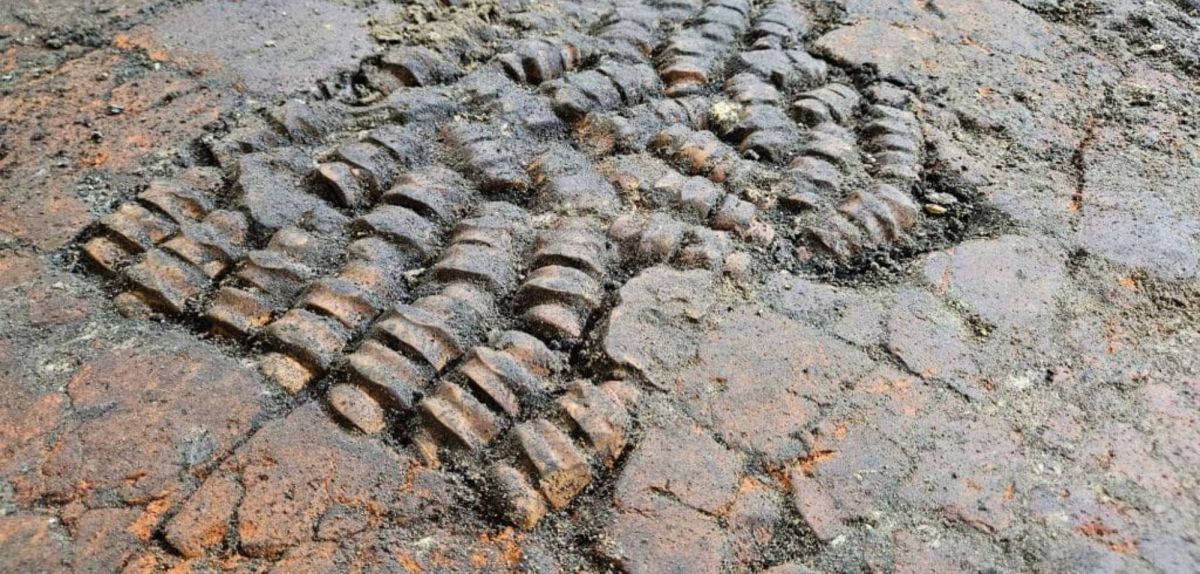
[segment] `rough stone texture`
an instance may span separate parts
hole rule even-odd
[[[5,126],[5,153],[0,156],[0,169],[7,174],[0,186],[0,233],[48,250],[63,246],[92,220],[91,209],[106,207],[117,190],[140,179],[128,173],[140,163],[168,162],[170,147],[198,135],[203,126],[215,120],[229,97],[182,71],[142,64],[145,52],[128,42],[91,51],[70,50],[64,53],[38,53],[33,47],[11,46],[6,51],[12,60],[31,60],[10,72],[0,110]],[[87,86],[82,89],[60,89],[64,86]]]
[[[901,495],[918,505],[936,509],[947,514],[949,518],[989,532],[1004,529],[1011,523],[1011,502],[1019,485],[1016,481],[1023,456],[1010,431],[1002,424],[986,421],[957,419],[952,421],[924,421],[912,432],[932,438],[915,453],[914,470],[901,490]]]
[[[815,420],[819,406],[844,383],[858,378],[872,364],[865,354],[831,337],[820,335],[802,325],[775,314],[741,307],[723,315],[717,328],[708,335],[697,353],[696,365],[680,373],[676,379],[677,391],[696,418],[712,428],[727,444],[761,457],[771,464],[801,455],[805,449],[803,433]]]
[[[133,508],[102,508],[87,511],[75,523],[72,528],[75,554],[72,568],[76,572],[110,572],[122,567],[136,550],[149,541],[150,532],[144,523],[140,523],[140,512]]]
[[[438,512],[451,502],[452,492],[445,483],[419,469],[410,469],[410,462],[374,442],[357,442],[312,405],[296,410],[287,417],[268,424],[221,466],[222,472],[239,476],[244,494],[236,505],[223,503],[209,509],[209,513],[221,511],[226,517],[234,516],[240,551],[252,556],[278,556],[291,547],[313,539],[338,539],[358,533],[374,525],[393,521],[402,524],[420,519],[429,511]],[[194,514],[180,513],[167,528],[185,530]],[[227,488],[209,483],[227,481],[224,474],[214,474],[200,490]],[[183,545],[190,548],[194,543],[187,540]]]
[[[606,532],[610,543],[600,550],[624,571],[632,573],[677,572],[721,573],[726,542],[725,537],[715,519],[681,504],[666,499],[658,499],[648,507],[638,512],[620,514]]]
[[[704,513],[715,514],[722,512],[731,503],[738,484],[740,462],[736,454],[723,447],[702,431],[682,429],[667,431],[656,429],[649,432],[626,466],[616,486],[615,502],[619,507],[630,510],[643,510],[654,507],[654,498],[662,496]]]
[[[707,36],[742,28],[732,10],[712,8],[699,18],[686,2],[652,2],[655,16],[610,2],[223,2],[54,0],[0,5],[0,450],[0,571],[773,572],[1200,572],[1197,427],[1200,410],[1200,251],[1197,8],[1194,1],[866,0],[788,2],[806,17],[794,45],[825,61],[828,75],[865,97],[911,106],[921,132],[922,181],[910,191],[924,214],[894,249],[826,268],[809,259],[801,223],[828,213],[802,209],[784,162],[750,160],[737,149],[746,127],[703,129],[725,80],[771,3],[755,2],[736,46],[719,44],[701,98],[662,98],[653,73],[662,56],[678,31],[712,19]],[[425,250],[438,257],[457,217],[471,217],[482,200],[505,199],[530,212],[510,237],[475,228],[463,235],[513,252],[479,266],[521,284],[537,266],[566,265],[590,275],[601,294],[558,282],[533,295],[554,302],[552,319],[577,323],[579,342],[550,341],[536,374],[502,373],[521,383],[518,422],[540,417],[570,426],[552,407],[568,381],[621,379],[629,446],[610,468],[596,461],[590,485],[529,532],[504,526],[485,469],[494,462],[520,466],[505,431],[477,455],[455,451],[424,435],[413,413],[390,405],[375,437],[337,423],[324,391],[343,376],[341,363],[293,398],[255,372],[263,338],[211,341],[200,316],[120,318],[109,300],[129,285],[85,268],[77,247],[98,231],[93,224],[157,180],[197,165],[215,169],[214,203],[259,215],[247,247],[264,246],[262,223],[319,227],[314,273],[332,277],[360,232],[337,234],[360,212],[332,204],[305,172],[341,144],[374,142],[385,139],[405,172],[429,163],[461,173],[471,205],[411,206],[437,230]],[[756,220],[746,234],[713,235],[705,215],[677,209],[660,177],[671,170],[693,177]],[[238,196],[237,153],[289,145],[298,171],[279,194]],[[508,309],[512,293],[497,293],[477,309],[453,308],[464,351],[525,325]],[[282,132],[328,128],[277,116],[284,100],[354,105],[335,135],[294,146]],[[407,302],[442,289],[420,261],[386,277],[404,277],[395,301]],[[594,71],[599,64],[646,55],[650,81],[636,89]],[[712,147],[643,151],[661,128],[661,113]],[[815,202],[862,190],[874,157],[849,147],[842,187]],[[574,224],[609,241],[573,242],[535,256],[535,235]],[[484,122],[495,138],[450,149],[439,128]],[[657,219],[654,233],[613,227],[609,211]],[[436,377],[413,366],[414,387],[462,379],[453,360]],[[603,108],[580,123],[561,119],[554,104]],[[551,204],[563,193],[589,197],[605,197],[600,209]],[[379,54],[425,54],[405,76]],[[809,87],[788,76],[775,88],[788,103]],[[574,159],[527,170],[552,148]],[[388,275],[353,266],[347,276],[374,282]],[[372,132],[380,127],[438,127],[428,133]],[[540,362],[541,351],[512,349],[515,360]],[[480,186],[512,178],[524,192]],[[402,89],[417,78],[436,87]]]
[[[627,368],[653,385],[665,388],[673,383],[665,375],[682,365],[692,356],[694,345],[690,339],[690,326],[703,319],[715,302],[715,276],[702,270],[680,271],[656,266],[644,272],[626,284],[620,291],[618,303],[609,317],[604,340],[605,353],[618,365]]]
[[[243,494],[243,489],[237,480],[223,475],[215,475],[204,482],[169,522],[164,531],[164,536],[168,543],[186,558],[195,558],[201,556],[206,551],[222,544],[229,532],[229,523]]]
[[[899,293],[896,298],[896,306],[889,317],[887,349],[898,358],[908,370],[925,379],[941,381],[974,398],[980,398],[981,374],[970,345],[971,333],[964,322],[950,308],[930,294],[920,291],[911,290]]]
[[[34,571],[59,568],[63,568],[70,549],[70,539],[63,531],[57,518],[49,515],[27,514],[14,514],[0,517],[0,548],[5,558],[5,567],[17,571]]]
[[[261,93],[288,93],[311,87],[340,69],[353,69],[359,60],[370,53],[372,46],[366,29],[367,17],[360,11],[339,3],[323,0],[284,1],[278,0],[257,0],[234,5],[219,1],[200,2],[183,6],[147,23],[163,46],[181,53],[184,58],[213,59],[227,64],[249,91]]]
[[[1194,279],[1200,271],[1200,220],[1191,208],[1200,200],[1200,170],[1195,161],[1126,147],[1124,139],[1114,129],[1101,129],[1082,160],[1088,174],[1080,191],[1082,211],[1078,240],[1084,247],[1109,260],[1134,269],[1142,269],[1164,279]]]
[[[844,531],[844,525],[855,520],[869,520],[886,505],[885,498],[911,470],[911,461],[903,448],[873,428],[838,422],[828,434],[818,434],[814,451],[793,468],[790,480],[797,509],[820,540],[828,542]]]
[[[748,477],[740,483],[738,496],[726,516],[726,520],[730,557],[737,570],[744,570],[746,566],[760,561],[760,557],[767,553],[776,537],[788,526],[784,521],[785,511],[784,495],[770,485]]]
[[[1012,330],[1045,328],[1056,309],[1057,297],[1063,292],[1066,282],[1065,255],[1024,237],[1007,235],[995,239],[968,241],[946,252],[932,255],[925,262],[924,275],[940,295],[960,303],[991,326]]]
[[[168,349],[144,346],[132,349],[115,349],[80,367],[65,388],[74,414],[53,435],[46,437],[46,454],[32,470],[13,476],[21,499],[96,500],[111,497],[137,505],[155,500],[179,500],[187,472],[199,472],[207,465],[222,459],[250,429],[251,422],[262,409],[254,398],[260,387],[252,372],[208,348],[187,346]]]

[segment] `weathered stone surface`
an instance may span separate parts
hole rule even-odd
[[[8,175],[0,185],[0,236],[11,236],[49,251],[63,246],[93,221],[90,209],[96,193],[112,193],[119,184],[102,180],[82,182],[81,171],[127,170],[153,152],[182,143],[199,134],[201,127],[214,120],[226,103],[224,95],[206,89],[176,70],[144,70],[134,74],[116,74],[141,55],[117,47],[78,53],[45,69],[48,73],[31,74],[38,64],[20,66],[20,72],[8,72],[12,89],[0,104],[0,116],[6,123],[6,152],[0,159],[0,167]],[[122,110],[121,114],[109,114],[110,105]],[[59,89],[63,86],[88,86],[84,89]]]
[[[183,472],[222,458],[236,441],[244,437],[261,408],[256,399],[260,388],[251,371],[203,346],[186,344],[174,347],[146,346],[130,349],[114,349],[81,367],[66,387],[74,411],[93,415],[71,421],[56,437],[36,474],[17,476],[18,490],[23,498],[47,497],[66,500],[111,495],[135,503],[160,498],[176,499],[181,493]]]
[[[993,571],[1006,569],[1007,565],[1004,557],[985,545],[986,536],[972,531],[953,530],[937,533],[935,538],[931,538],[928,529],[909,529],[893,533],[895,557],[894,566],[897,572],[965,572]],[[1071,571],[1074,567],[1064,563],[1061,567]]]
[[[38,437],[45,436],[56,427],[67,412],[69,399],[65,393],[55,389],[44,388],[30,375],[31,363],[41,358],[23,350],[29,343],[36,344],[41,341],[0,340],[0,380],[8,384],[3,386],[4,400],[0,402],[0,468],[5,468],[24,451],[37,450]],[[0,290],[7,302],[0,306],[0,315],[11,313],[15,317],[30,310],[31,294],[60,291],[45,289],[44,279],[50,278],[35,260],[23,258],[0,258],[0,276],[4,277]],[[74,309],[78,301],[61,296],[50,300],[44,311],[45,315],[57,315],[64,305],[73,311],[63,314],[77,319]],[[52,375],[64,379],[74,364],[53,362]],[[48,325],[28,316],[33,328],[46,330]],[[11,328],[18,326],[10,323]]]
[[[963,320],[931,294],[916,290],[906,290],[897,295],[887,324],[888,336],[887,343],[889,351],[896,355],[908,370],[925,379],[941,381],[967,396],[977,399],[982,397],[981,374],[971,344],[971,334]]]
[[[272,230],[289,227],[303,220],[310,220],[313,226],[321,230],[332,230],[345,222],[345,217],[330,205],[314,195],[307,193],[301,182],[315,169],[311,164],[311,158],[294,148],[287,148],[281,151],[250,154],[240,159],[238,166],[239,173],[238,184],[242,190],[241,200],[247,213],[255,222]]]
[[[185,555],[196,554],[221,541],[226,524],[235,530],[240,552],[251,556],[280,557],[291,548],[316,539],[340,539],[378,526],[386,520],[400,525],[446,511],[453,498],[453,489],[438,473],[411,466],[412,462],[383,447],[378,441],[356,439],[325,416],[316,405],[311,403],[263,427],[210,477],[167,525],[167,540]]]
[[[275,563],[270,572],[274,574],[281,574],[305,572],[334,571],[337,567],[339,557],[338,545],[333,542],[316,542],[303,544],[289,549],[280,560]]]
[[[621,289],[618,304],[610,313],[604,339],[604,349],[611,361],[659,387],[667,387],[674,383],[667,377],[686,361],[694,351],[690,341],[695,324],[704,318],[716,301],[716,278],[712,273],[701,270],[678,271],[663,267],[653,267],[630,281]]]
[[[800,455],[806,449],[801,438],[804,429],[813,423],[818,411],[817,406],[844,383],[859,378],[871,365],[871,360],[863,353],[831,337],[823,335],[777,314],[741,307],[723,315],[715,329],[706,336],[697,353],[694,365],[679,373],[674,382],[677,390],[695,416],[721,437],[723,443],[762,457],[773,463]]]
[[[136,0],[114,6],[109,10],[98,13],[93,6],[67,1],[55,1],[31,5],[13,4],[0,7],[0,25],[7,35],[23,34],[33,38],[54,38],[61,35],[62,31],[68,29],[81,34],[89,32],[93,33],[107,25],[128,20],[134,17],[140,12],[154,6],[153,0]]]
[[[267,424],[221,468],[239,475],[246,492],[237,508],[235,524],[241,552],[255,556],[278,556],[290,547],[311,539],[316,528],[330,512],[343,513],[342,507],[354,507],[365,511],[371,522],[378,522],[384,509],[413,494],[413,487],[404,477],[410,463],[377,442],[355,440],[325,416],[313,404],[296,410],[286,418]],[[404,504],[433,503],[434,499],[447,495],[445,491],[431,489]],[[413,519],[414,514],[401,519]]]
[[[1076,239],[1088,249],[1116,263],[1136,269],[1143,269],[1163,279],[1195,279],[1200,272],[1200,217],[1193,210],[1200,197],[1200,166],[1195,159],[1188,161],[1150,153],[1130,146],[1111,130],[1103,130],[1097,136],[1096,149],[1087,151],[1082,160],[1087,175],[1080,191],[1081,222]],[[1163,173],[1176,174],[1166,180],[1160,179]]]
[[[828,425],[827,432],[814,436],[812,450],[791,470],[790,479],[794,504],[800,514],[819,539],[827,542],[843,532],[846,524],[856,520],[866,520],[886,506],[886,500],[896,489],[901,479],[911,471],[909,458],[903,447],[876,430],[856,422],[852,423],[836,423]]]
[[[456,533],[453,528],[432,527],[419,539],[413,539],[407,530],[387,529],[370,532],[342,541],[341,546],[346,549],[338,556],[340,563],[369,564],[383,572],[474,572],[557,571],[552,558],[548,559],[550,566],[543,570],[530,567],[537,545],[529,540],[526,535],[509,528],[499,529],[488,527],[481,527],[470,533]]]
[[[82,7],[74,0],[0,5],[0,402],[0,571],[582,571],[857,572],[1198,571],[1196,478],[1198,248],[1195,1],[910,0],[350,3],[335,0],[123,3]],[[157,243],[151,263],[178,256],[201,271],[173,302],[186,317],[119,318],[108,301]],[[373,341],[392,357],[351,379],[344,366],[380,312],[400,301],[437,314],[455,349],[433,355],[425,328]],[[491,423],[473,451],[443,448],[412,413],[439,384],[455,385]],[[293,307],[345,328],[312,373],[259,332]],[[256,292],[238,260],[284,225],[306,229],[305,272],[282,271]],[[248,217],[245,245],[207,245],[185,223],[215,208]],[[245,293],[218,348],[199,319],[221,287]],[[535,240],[569,217],[595,239],[559,250]],[[529,215],[455,228],[492,200],[513,201]],[[381,205],[413,210],[390,227],[352,224]],[[493,348],[487,372],[461,368],[478,344]],[[259,383],[253,364],[281,375],[295,395]],[[509,433],[537,419],[553,427],[523,444]],[[363,252],[363,241],[398,244],[398,258]],[[164,197],[169,182],[188,182],[199,195]],[[579,390],[615,389],[621,410]],[[517,328],[540,350],[506,344]],[[501,356],[538,366],[516,374]],[[819,241],[849,258],[826,262]],[[527,532],[499,529],[504,512]],[[330,279],[362,282],[329,291]],[[563,265],[579,273],[533,271]]]
[[[734,565],[734,569],[740,571],[755,563],[764,555],[779,532],[784,518],[784,495],[769,485],[750,478],[743,478],[736,498],[725,516],[725,521],[731,557]]]
[[[1017,4],[1000,0],[950,0],[931,10],[897,2],[855,2],[847,8],[848,16],[857,20],[853,24],[834,29],[814,42],[814,51],[830,55],[835,61],[857,66],[877,66],[881,75],[901,81],[934,81],[948,88],[948,99],[960,117],[981,125],[1001,125],[1017,145],[1033,149],[1058,148],[1069,152],[1082,137],[1068,126],[1082,101],[1093,102],[1103,98],[1103,79],[1117,75],[1111,62],[1074,51],[1065,36],[1081,42],[1084,38],[1070,35]],[[1012,94],[1026,91],[1038,91],[1041,113],[1032,113],[1026,104]],[[1064,79],[1064,69],[1091,74],[1078,78]],[[1038,64],[1060,55],[1055,71]]]
[[[782,273],[770,276],[762,294],[763,300],[779,313],[813,327],[830,330],[844,341],[863,348],[877,345],[883,341],[886,315],[884,304],[859,291],[821,283],[789,274]]]
[[[948,519],[957,520],[987,533],[1003,530],[1011,526],[1015,495],[1024,488],[1019,482],[1023,451],[1011,430],[1003,423],[988,419],[972,419],[961,417],[956,421],[939,418],[917,422],[915,434],[930,438],[915,450],[913,464],[914,472],[907,477],[900,491],[901,496],[917,506],[941,511]]]
[[[741,473],[741,458],[719,444],[701,429],[676,428],[667,430],[657,429],[649,431],[626,465],[616,486],[615,501],[618,507],[633,511],[654,509],[656,498],[664,497],[707,514],[720,514],[733,501]]]
[[[161,42],[195,59],[215,59],[227,64],[250,91],[269,93],[287,93],[313,85],[338,69],[352,67],[362,57],[368,54],[371,44],[361,13],[349,6],[322,0],[304,0],[284,5],[271,0],[257,0],[235,7],[214,1],[191,4],[171,11],[151,23]]]
[[[229,522],[243,494],[242,486],[236,479],[225,475],[214,475],[204,482],[200,488],[191,496],[176,515],[165,525],[164,536],[168,543],[186,558],[195,558],[204,554],[208,549],[220,546],[224,541],[229,531]]]
[[[623,570],[632,574],[663,572],[717,573],[722,571],[726,542],[726,538],[715,518],[665,498],[658,498],[649,507],[636,512],[620,513],[606,531],[607,544],[599,550]]]
[[[70,549],[70,539],[63,530],[57,518],[49,515],[20,513],[0,517],[0,551],[6,569],[29,572],[47,570],[66,571]]]
[[[85,512],[73,526],[74,556],[72,562],[74,572],[100,573],[116,571],[123,566],[140,546],[149,541],[150,530],[143,524],[139,524],[141,512],[135,508],[100,508]]]
[[[1007,329],[1020,330],[1044,328],[1056,310],[1057,300],[1066,286],[1065,254],[1036,240],[1007,234],[996,239],[968,241],[947,251],[931,255],[924,264],[924,276],[938,293],[963,304],[989,324]]]
[[[817,571],[810,568],[802,564],[794,562],[790,562],[788,563],[775,566],[764,571],[764,574],[815,574]]]

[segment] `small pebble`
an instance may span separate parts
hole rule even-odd
[[[739,283],[746,283],[751,279],[753,262],[749,256],[742,252],[735,252],[727,257],[725,262],[724,269],[725,273]]]
[[[107,110],[109,115],[118,115],[124,112],[124,108],[116,105],[109,105]]]
[[[934,192],[936,193],[931,193],[926,196],[926,200],[930,203],[943,206],[953,205],[958,203],[958,199],[954,196],[948,193],[940,192]]]
[[[791,195],[783,199],[783,203],[795,209],[802,210],[812,210],[817,208],[821,202],[820,198],[817,194],[810,192],[799,192]]]
[[[1149,52],[1157,54],[1165,50],[1166,46],[1160,43],[1156,43],[1149,47]]]
[[[926,212],[932,215],[936,216],[945,214],[948,210],[944,207],[940,205],[929,203],[924,206]]]
[[[730,131],[740,119],[741,106],[735,103],[720,101],[710,107],[709,114],[715,122],[716,126],[722,133]]]

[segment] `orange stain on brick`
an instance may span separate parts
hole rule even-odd
[[[127,530],[140,539],[147,542],[151,539],[155,530],[162,519],[171,506],[170,500],[164,498],[153,501],[146,505],[145,510],[134,523],[129,526]]]
[[[1115,552],[1126,555],[1131,555],[1136,554],[1138,550],[1136,541],[1130,540],[1109,540],[1113,537],[1118,534],[1117,530],[1104,524],[1099,518],[1093,518],[1092,520],[1076,527],[1076,531],[1087,537],[1103,544]]]
[[[118,34],[113,38],[113,44],[117,49],[129,51],[140,50],[153,62],[167,62],[170,58],[169,52],[153,39],[152,33],[145,29],[136,28],[130,32]],[[181,59],[180,63],[184,63]]]
[[[479,539],[481,543],[488,544],[495,546],[500,553],[501,560],[508,566],[518,566],[523,558],[523,551],[519,541],[519,536],[513,528],[509,527],[504,529],[495,535],[484,533],[480,535]],[[471,560],[474,561],[474,555]]]
[[[424,568],[408,553],[403,551],[398,553],[395,557],[397,561],[406,572],[417,573],[424,572]]]

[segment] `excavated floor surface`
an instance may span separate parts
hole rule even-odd
[[[60,0],[0,5],[0,572],[1200,572],[1200,24],[1196,0],[421,0],[410,2],[359,0]]]

